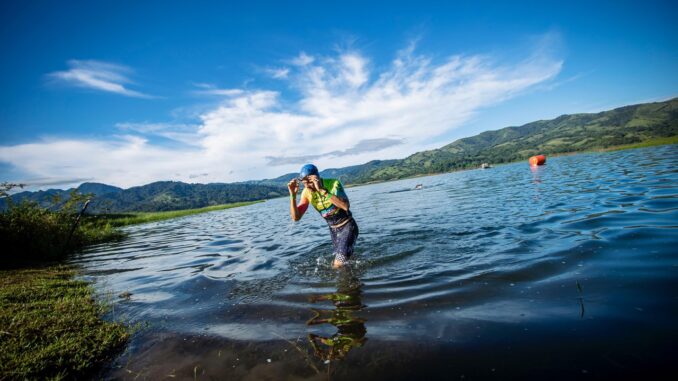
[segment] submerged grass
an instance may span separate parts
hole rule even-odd
[[[129,334],[126,327],[119,323],[105,321],[100,318],[106,311],[106,307],[94,299],[94,292],[90,284],[74,278],[75,270],[69,267],[59,266],[55,267],[0,271],[0,379],[66,379],[85,378],[92,375],[102,363],[109,360],[127,341]]]
[[[158,221],[213,211],[245,206],[257,203],[263,202],[262,199],[257,201],[242,202],[210,206],[201,208],[172,211],[154,212],[138,212],[119,214],[103,214],[87,216],[85,222],[97,226],[102,226],[119,227]]]

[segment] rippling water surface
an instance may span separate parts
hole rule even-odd
[[[131,236],[124,242],[96,247],[74,259],[103,293],[113,295],[113,318],[145,323],[127,350],[105,377],[121,378],[306,379],[409,379],[432,376],[439,379],[576,378],[603,378],[613,375],[665,375],[675,351],[678,291],[678,146],[554,158],[535,170],[523,163],[346,189],[361,233],[351,269],[337,272],[331,269],[331,245],[327,227],[312,209],[299,223],[290,222],[286,197],[249,206],[127,228]],[[132,293],[129,299],[117,298],[122,291]]]

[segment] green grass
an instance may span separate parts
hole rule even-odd
[[[674,144],[678,144],[678,136],[672,136],[670,137],[666,137],[649,139],[638,143],[622,145],[611,147],[603,150],[607,151],[623,150],[627,149],[642,148],[663,145]]]
[[[257,203],[263,202],[263,200],[258,201],[244,202],[217,205],[201,208],[172,211],[156,212],[139,212],[120,214],[104,214],[88,216],[85,220],[87,224],[104,227],[106,226],[117,227],[158,221],[213,211],[245,206]]]
[[[104,362],[109,361],[125,344],[129,336],[128,329],[119,323],[105,321],[101,319],[107,308],[94,300],[92,286],[86,282],[74,279],[75,269],[61,266],[44,268],[0,271],[0,379],[85,379],[91,377]]]

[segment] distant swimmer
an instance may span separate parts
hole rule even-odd
[[[418,184],[415,186],[415,190],[419,190],[423,189],[423,185],[422,184]]]
[[[288,184],[290,196],[290,216],[295,221],[300,220],[310,204],[318,211],[328,224],[333,245],[333,252],[335,256],[332,267],[339,268],[346,264],[353,253],[355,243],[359,233],[358,226],[351,214],[349,200],[340,181],[336,179],[321,179],[317,167],[309,163],[301,168],[299,176],[291,180]],[[299,204],[295,201],[299,188],[299,180],[305,185],[301,194]]]

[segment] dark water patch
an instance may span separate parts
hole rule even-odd
[[[116,268],[118,269],[96,270],[84,272],[84,275],[91,276],[102,276],[124,272],[141,270],[143,268]]]
[[[263,250],[270,251],[275,251],[283,246],[279,244],[273,244],[275,245],[267,246],[262,247]]]
[[[389,194],[405,192],[408,192],[417,190],[421,190],[420,189],[412,188],[408,188],[404,189],[399,189],[386,192],[384,193]]]
[[[242,240],[234,239],[236,240],[228,239],[224,239],[220,240],[212,241],[207,245],[212,246],[224,246],[243,242]]]
[[[482,324],[474,326],[463,325],[472,338],[461,342],[452,339],[458,331],[444,330],[440,339],[429,341],[412,340],[406,341],[367,340],[347,354],[342,360],[324,361],[314,350],[307,337],[256,342],[226,340],[209,336],[185,336],[157,334],[147,338],[135,351],[138,355],[120,362],[104,374],[108,377],[119,379],[151,380],[162,379],[295,380],[403,380],[426,379],[432,380],[485,379],[545,379],[562,380],[585,379],[595,380],[614,379],[664,379],[673,372],[667,365],[672,357],[671,345],[655,329],[647,338],[637,334],[632,326],[623,325],[630,333],[625,335],[627,341],[615,336],[616,330],[610,331],[600,324],[569,326],[563,330],[554,330],[550,327],[534,327],[530,330],[519,324]],[[552,337],[563,353],[568,353],[567,362],[557,355],[542,350],[544,336]],[[587,336],[591,331],[606,332],[606,342],[591,342]],[[531,366],[524,366],[529,357]],[[515,341],[508,337],[519,337]]]
[[[197,255],[198,259],[200,257],[210,257],[212,258],[217,257],[221,257],[221,254],[204,254],[202,255]]]
[[[390,254],[383,254],[375,257],[373,260],[371,257],[360,262],[365,264],[370,267],[375,267],[399,261],[414,255],[423,250],[423,247],[417,247],[412,249],[394,253]],[[366,255],[370,255],[367,252]]]

